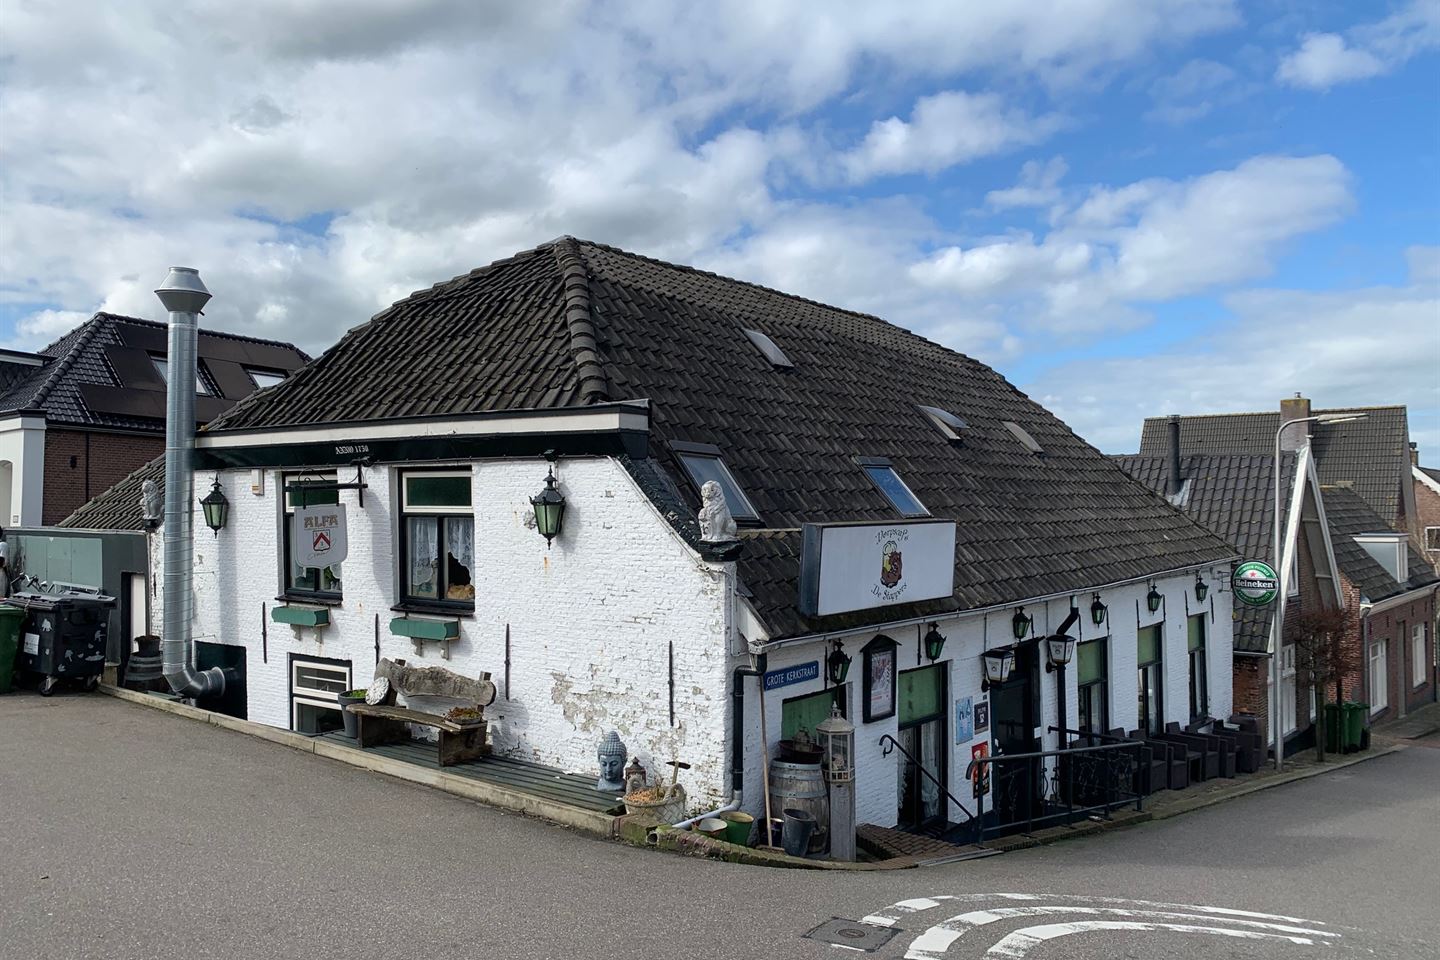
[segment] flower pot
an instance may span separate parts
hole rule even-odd
[[[699,832],[714,839],[725,839],[727,828],[727,822],[715,817],[701,819],[694,827]]]
[[[348,708],[349,706],[366,703],[364,696],[354,697],[341,694],[337,698],[341,708],[344,735],[353,739],[358,739],[358,720]]]
[[[728,842],[743,846],[748,846],[753,829],[754,819],[751,815],[738,811],[729,811],[721,814],[720,818],[726,822],[726,833],[725,838]]]
[[[788,856],[803,857],[808,852],[811,836],[816,826],[816,820],[808,811],[787,807],[783,812],[784,816],[781,840],[782,847]]]

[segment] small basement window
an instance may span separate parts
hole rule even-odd
[[[905,517],[915,517],[928,516],[929,512],[916,496],[898,475],[888,460],[881,458],[859,458],[862,468],[870,480],[900,514]]]
[[[774,367],[781,369],[794,369],[794,364],[774,341],[768,335],[758,330],[745,328],[744,333]]]
[[[708,445],[674,443],[672,447],[698,493],[707,481],[715,481],[720,487],[732,516],[737,521],[759,522],[758,512],[745,494],[719,454],[718,448]]]
[[[961,441],[960,431],[969,429],[969,425],[962,419],[946,410],[931,406],[917,405],[916,409],[926,416],[944,436],[953,441]]]
[[[1018,423],[1006,420],[1001,423],[1027,450],[1037,455],[1044,455],[1044,450],[1036,440],[1022,427]]]

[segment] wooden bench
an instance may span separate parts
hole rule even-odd
[[[356,717],[359,746],[363,748],[389,743],[410,740],[406,724],[424,725],[439,731],[439,764],[443,767],[470,760],[475,760],[491,753],[486,738],[486,725],[483,721],[477,724],[460,724],[435,714],[386,705],[357,704],[346,708]]]

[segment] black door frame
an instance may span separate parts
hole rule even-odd
[[[934,824],[948,822],[949,726],[948,722],[949,686],[949,660],[936,663],[917,667],[910,671],[935,669],[939,677],[940,690],[938,699],[940,707],[938,712],[897,724],[897,734],[929,724],[938,722],[940,747],[937,753],[939,760],[939,769],[930,771],[945,788],[940,791],[938,813],[929,819],[906,821],[897,801],[897,821],[901,829],[914,831],[923,829]],[[912,775],[914,783],[912,792],[918,806],[924,779],[919,771],[922,755],[918,741],[914,752],[916,769]],[[897,688],[900,670],[896,674]],[[896,801],[904,799],[902,794]],[[899,705],[897,699],[897,718]]]

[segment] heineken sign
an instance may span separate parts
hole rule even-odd
[[[1278,594],[1279,582],[1275,570],[1266,563],[1259,561],[1247,561],[1236,568],[1232,578],[1232,586],[1236,595],[1243,603],[1253,606],[1264,606],[1273,602]]]

